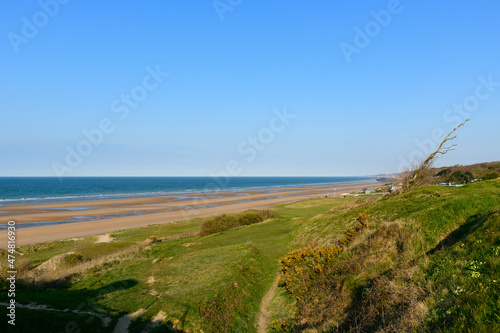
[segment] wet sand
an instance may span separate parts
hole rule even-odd
[[[188,194],[177,197],[170,196],[84,201],[55,202],[14,205],[5,205],[0,208],[0,222],[4,226],[11,220],[16,221],[16,245],[19,246],[41,242],[67,239],[91,235],[97,235],[129,228],[144,226],[219,214],[240,212],[249,209],[258,209],[271,207],[276,205],[315,197],[339,195],[346,192],[358,191],[364,188],[376,188],[382,184],[374,182],[358,182],[325,186],[294,187],[204,194]],[[0,233],[0,248],[7,248],[7,230],[3,229]]]

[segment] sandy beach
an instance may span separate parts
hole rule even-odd
[[[219,214],[240,212],[249,209],[258,209],[270,207],[284,203],[323,196],[339,196],[343,193],[357,191],[366,188],[376,188],[382,184],[374,182],[357,182],[324,186],[293,187],[232,192],[225,192],[205,194],[189,194],[178,197],[169,196],[161,197],[147,197],[105,200],[57,202],[15,205],[3,205],[0,210],[0,223],[5,226],[11,220],[16,222],[16,245],[20,246],[35,243],[67,239],[91,235],[97,235],[124,229],[144,226]],[[3,228],[0,232],[0,248],[7,248],[7,230]]]

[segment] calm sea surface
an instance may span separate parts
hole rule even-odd
[[[225,191],[243,191],[247,190],[308,185],[324,185],[374,180],[368,177],[239,177],[223,178],[201,177],[73,177],[63,178],[61,182],[57,177],[0,177],[0,205],[39,202],[106,199],[115,198],[152,196],[171,195],[179,196],[188,193],[199,193]]]

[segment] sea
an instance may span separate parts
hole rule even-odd
[[[126,198],[134,198],[156,196],[182,196],[182,194],[221,192],[241,192],[250,190],[293,187],[298,186],[329,185],[344,183],[350,183],[376,180],[370,177],[221,177],[217,178],[213,177],[66,177],[62,178],[52,177],[0,177],[0,206],[14,204],[88,200]]]

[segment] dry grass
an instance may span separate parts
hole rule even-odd
[[[66,283],[73,277],[77,275],[83,274],[97,267],[100,267],[113,262],[122,262],[126,260],[132,259],[137,257],[144,247],[144,245],[134,245],[128,248],[109,255],[75,264],[76,265],[67,265],[63,260],[59,260],[66,255],[59,255],[53,258],[39,266],[33,269],[27,270],[23,274],[19,274],[21,283],[39,288],[48,288],[46,287],[56,288],[62,286]]]
[[[419,285],[415,276],[422,273],[420,267],[408,261],[415,256],[414,242],[419,241],[419,235],[410,233],[402,222],[384,223],[377,231],[366,237],[365,241],[360,240],[359,245],[352,248],[353,256],[347,261],[347,265],[351,265],[354,272],[358,272],[356,278],[365,282],[350,289],[350,303],[348,309],[348,316],[344,317],[343,326],[345,331],[362,332],[367,331],[390,332],[404,332],[416,330],[421,324],[428,312],[424,302],[428,288]]]
[[[404,270],[395,270],[387,274],[383,274],[376,277],[363,291],[363,296],[360,301],[359,308],[350,315],[351,330],[359,332],[366,331],[372,331],[379,328],[378,332],[399,332],[416,330],[421,324],[424,318],[428,314],[428,310],[423,300],[424,290],[407,278],[408,273]]]
[[[309,272],[305,275],[295,274],[293,281],[298,287],[291,291],[296,300],[297,310],[294,329],[300,331],[308,330],[325,331],[360,332],[376,331],[381,332],[402,332],[417,329],[428,312],[425,302],[427,286],[420,286],[415,276],[421,274],[421,265],[425,258],[417,265],[411,261],[416,255],[415,244],[422,241],[420,235],[401,221],[383,223],[375,230],[360,232],[363,228],[358,228],[351,239],[343,245],[344,251],[339,251],[337,260],[306,260],[293,270],[301,273]],[[289,254],[297,263],[299,257],[310,258],[315,249],[309,249],[309,253],[293,252]],[[313,274],[306,268],[312,264],[313,270],[318,261],[322,264]],[[365,224],[369,216],[364,212],[357,218]],[[273,323],[277,326],[284,327],[283,323]],[[291,271],[289,267],[287,273]]]
[[[172,236],[161,237],[157,239],[157,242],[167,241],[180,239],[185,238],[197,237],[199,235],[199,231],[195,231],[193,232],[185,233]]]
[[[371,205],[376,201],[380,199],[378,197],[374,197],[369,199],[361,198],[356,199],[354,202],[349,203],[339,206],[333,208],[328,211],[330,213],[344,213],[355,210],[367,207]]]

